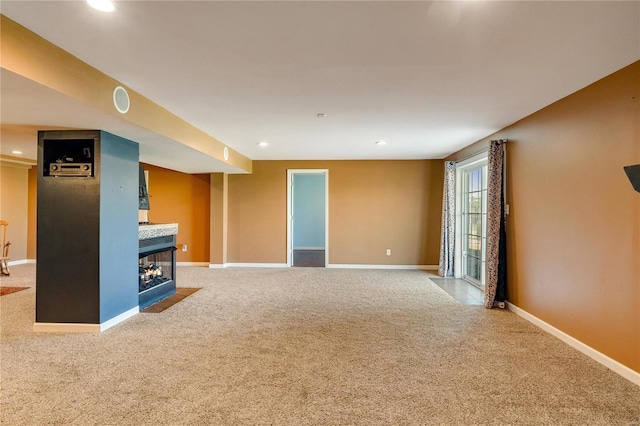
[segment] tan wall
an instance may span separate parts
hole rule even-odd
[[[416,160],[412,161],[254,161],[252,175],[229,175],[228,263],[286,263],[287,225],[287,169],[329,169],[329,264],[437,265],[439,254],[443,173],[443,162],[439,160]],[[392,256],[385,256],[386,248],[392,249]]]
[[[209,206],[210,188],[209,184],[210,178],[209,174],[196,174],[192,175],[143,164],[144,169],[149,171],[148,191],[151,196],[150,201],[149,221],[155,223],[166,223],[179,222],[179,230],[177,241],[178,247],[177,262],[209,262],[209,227],[210,213]],[[188,252],[181,252],[181,244],[187,244]]]
[[[12,242],[9,253],[12,262],[27,259],[28,208],[28,166],[8,164],[3,163],[0,167],[0,219],[9,221],[9,225],[7,231],[7,240]],[[2,236],[0,233],[0,246],[2,243]]]
[[[37,169],[35,166],[29,169],[28,178],[28,222],[27,245],[27,259],[36,259],[37,251]]]
[[[226,250],[226,226],[227,220],[226,203],[228,191],[227,183],[228,181],[228,176],[221,173],[212,173],[210,176],[210,240],[210,264],[224,265],[227,261]]]
[[[640,372],[640,195],[633,190],[623,171],[623,166],[640,163],[640,61],[534,114],[451,157],[459,158],[485,147],[489,139],[509,138],[507,149],[507,197],[511,210],[507,223],[508,243],[508,299],[519,307],[630,368]]]

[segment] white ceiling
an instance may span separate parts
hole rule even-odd
[[[625,66],[640,59],[640,1],[611,2],[477,1],[452,2],[348,1],[116,1],[116,11],[107,15],[93,10],[83,1],[2,1],[0,12],[155,102],[251,159],[409,159],[442,158]],[[68,115],[55,104],[36,107],[38,95],[53,102],[57,95],[36,88],[20,102],[20,77],[2,75],[2,125],[38,125],[102,128],[129,138],[133,134],[148,145],[143,161],[165,166],[168,150],[185,150],[168,140],[155,144],[156,136],[121,120],[107,119],[77,103]],[[196,152],[185,152],[184,158],[169,158],[176,168],[185,171],[213,171],[222,164]],[[12,140],[3,130],[2,153]],[[256,146],[261,140],[270,143],[266,149]],[[374,144],[385,139],[387,146]]]

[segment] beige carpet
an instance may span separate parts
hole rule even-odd
[[[261,269],[216,269],[179,267],[177,286],[203,288],[160,314],[140,314],[99,335],[35,334],[31,331],[34,315],[34,288],[1,297],[1,370],[0,419],[3,425],[480,425],[635,425],[640,419],[640,388],[511,313],[458,304],[428,279],[427,273],[415,271],[342,270],[318,268]],[[34,265],[12,266],[12,281],[2,285],[33,285]]]

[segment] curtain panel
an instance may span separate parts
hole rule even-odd
[[[456,163],[452,161],[445,163],[445,170],[443,194],[442,233],[441,231],[441,244],[439,266],[439,275],[445,277],[454,277],[455,237],[455,189]]]
[[[485,307],[490,308],[496,307],[505,308],[506,290],[506,269],[507,265],[506,250],[506,238],[504,196],[504,145],[508,140],[491,140],[488,155],[487,221],[486,258],[486,274]]]

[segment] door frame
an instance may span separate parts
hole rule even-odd
[[[325,222],[325,239],[324,243],[325,257],[325,267],[328,267],[329,259],[329,169],[287,169],[287,214],[286,218],[287,224],[287,267],[292,267],[293,263],[293,237],[292,216],[293,194],[292,190],[293,184],[293,176],[296,174],[323,174],[325,179],[325,210],[324,214]]]

